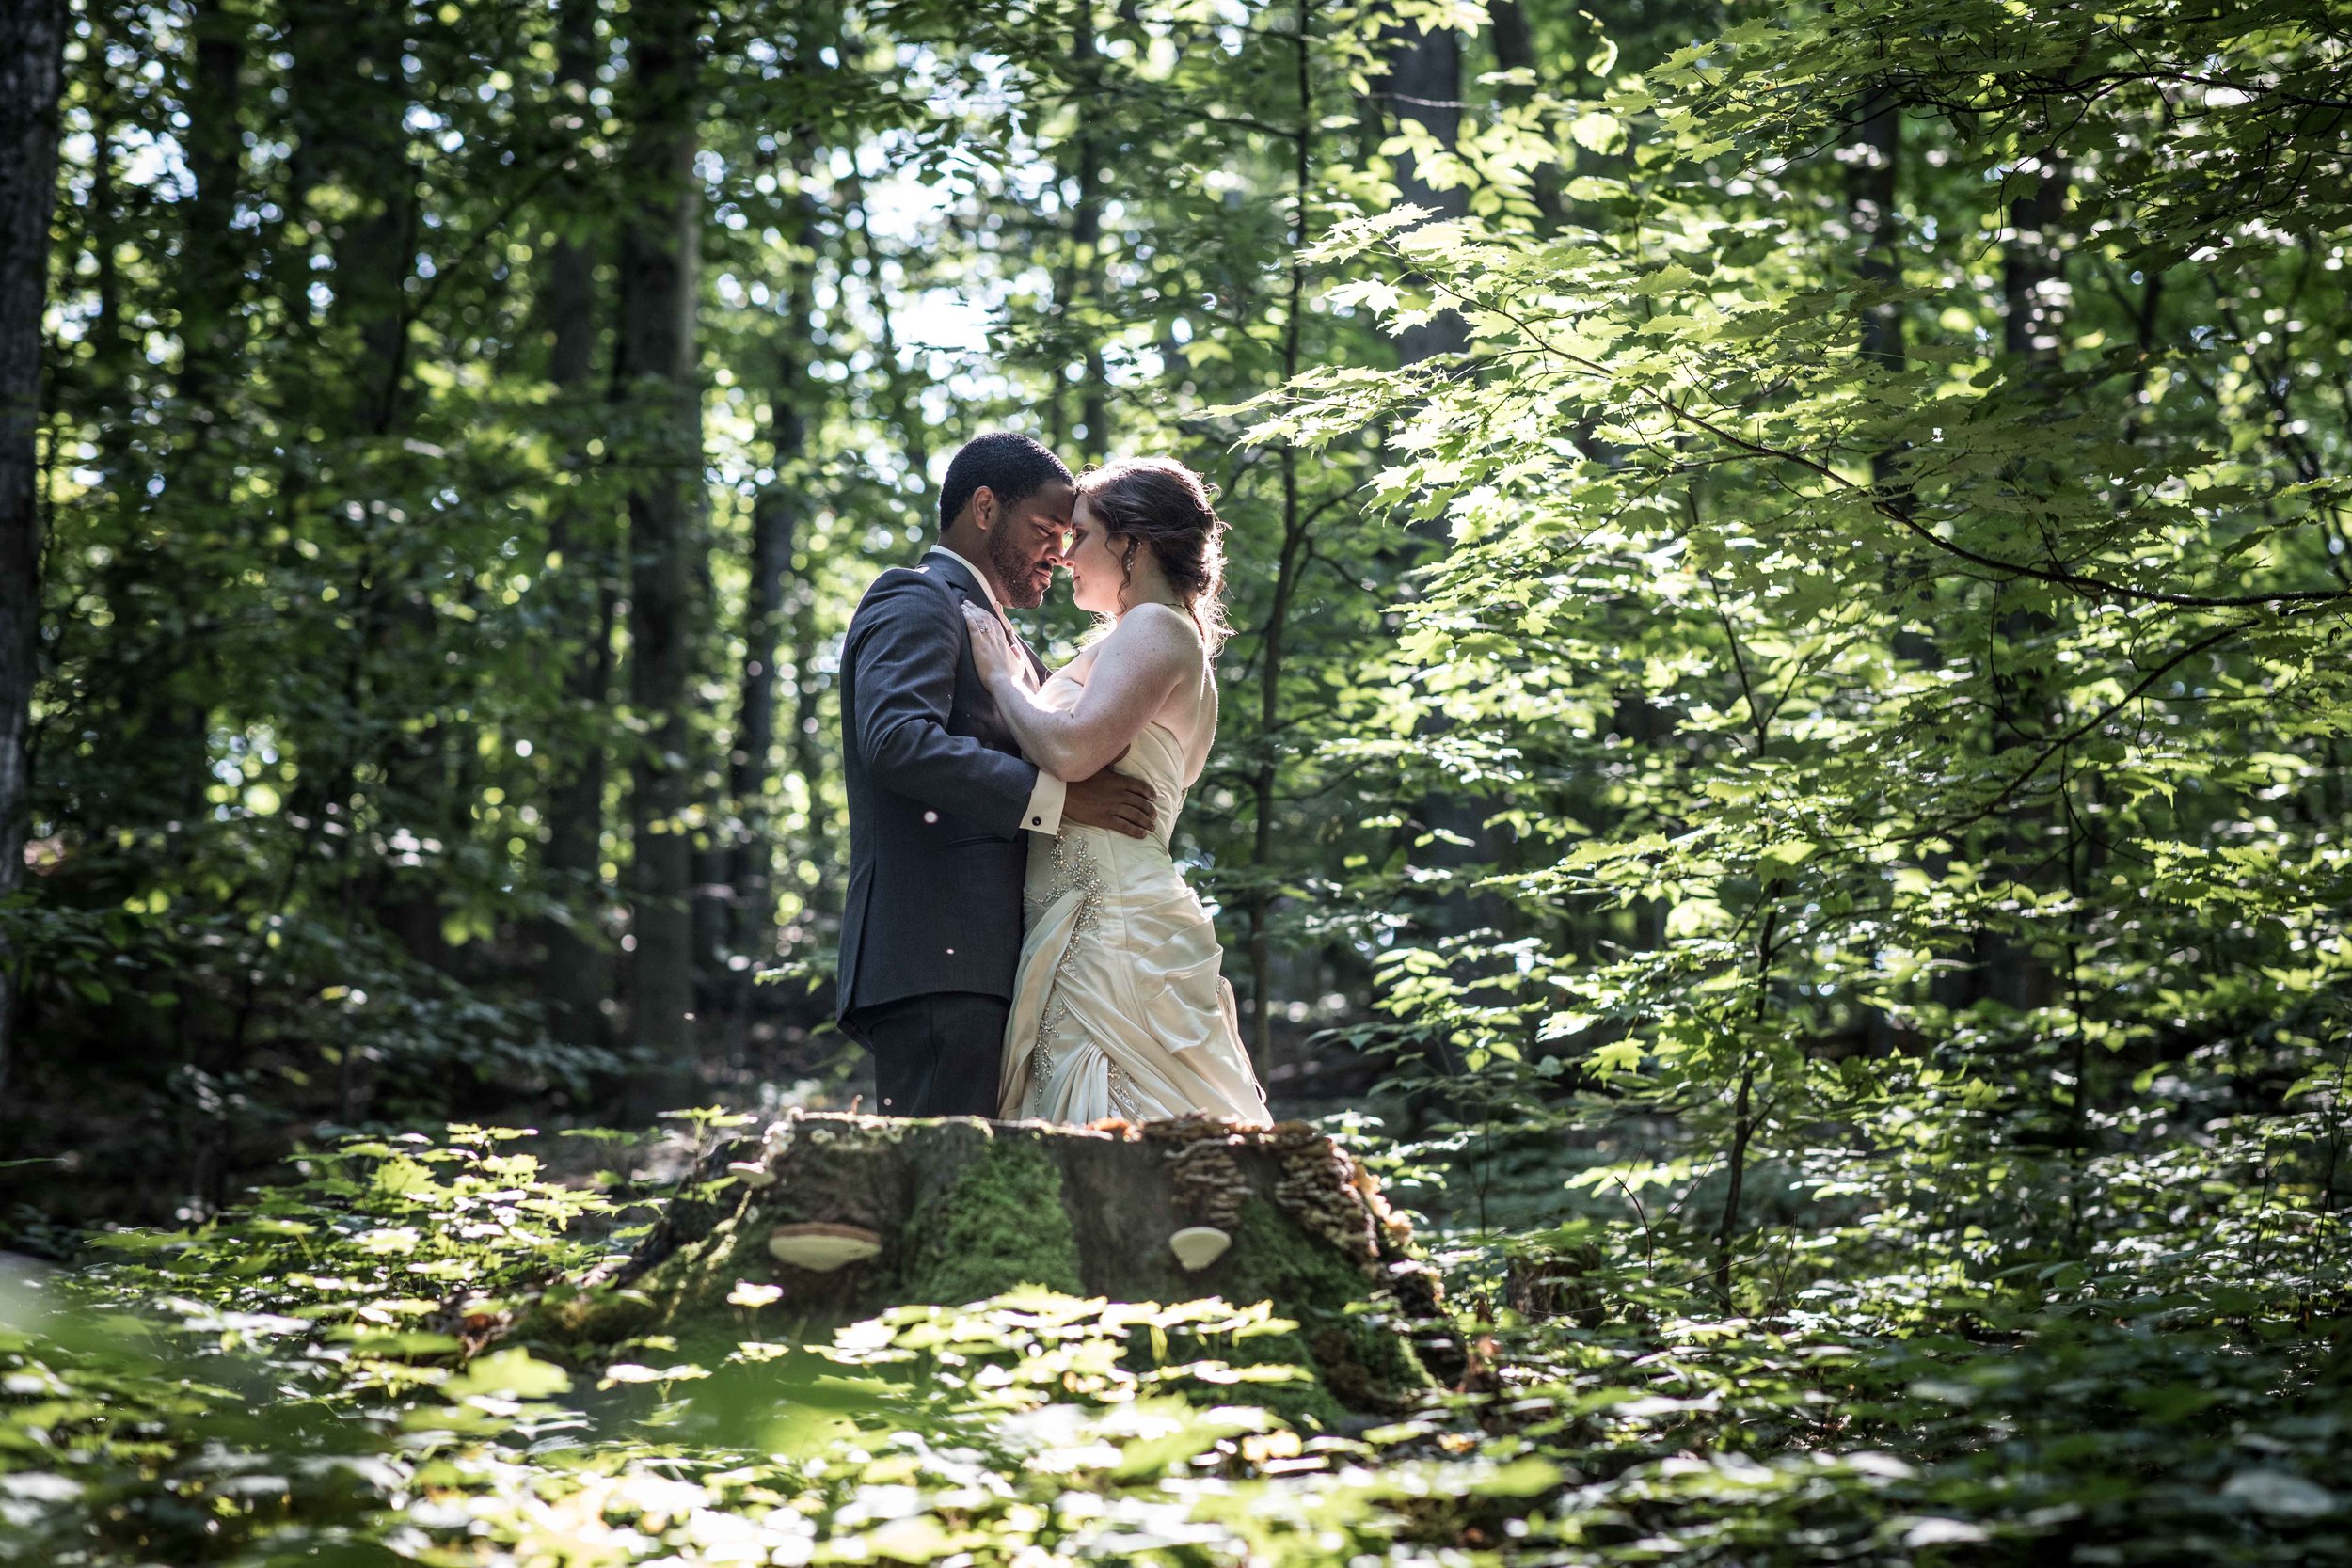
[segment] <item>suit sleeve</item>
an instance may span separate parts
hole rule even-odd
[[[878,785],[963,819],[998,837],[1010,841],[1027,827],[1030,802],[1040,775],[1030,764],[947,729],[958,669],[965,656],[966,632],[961,617],[942,608],[939,590],[912,574],[878,582],[854,617],[848,656],[854,669],[859,711],[854,739],[870,777]]]

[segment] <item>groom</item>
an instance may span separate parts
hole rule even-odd
[[[874,1054],[880,1112],[890,1116],[996,1115],[1001,1050],[1022,939],[1022,895],[1029,834],[1055,835],[1066,822],[1146,836],[1154,823],[1150,788],[1108,769],[1069,785],[1028,764],[974,666],[961,606],[969,602],[1000,621],[1041,680],[1046,672],[1004,617],[1004,608],[1041,605],[1066,546],[1075,491],[1069,469],[1040,442],[1002,431],[976,437],[954,455],[940,494],[941,538],[915,566],[885,570],[866,594],[847,631],[840,674],[844,761],[852,845],[837,976],[837,1021]]]

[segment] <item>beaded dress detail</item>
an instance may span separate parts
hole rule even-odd
[[[1152,720],[1115,768],[1152,785],[1159,808],[1156,836],[1141,840],[1073,824],[1050,840],[1032,834],[1024,896],[1025,937],[1007,1036],[999,1099],[1002,1117],[1083,1123],[1112,1117],[1137,1121],[1200,1114],[1262,1123],[1271,1119],[1239,1034],[1232,992],[1221,974],[1222,953],[1209,915],[1172,861],[1168,836],[1213,739],[1214,705],[1205,670],[1190,711]],[[1038,701],[1057,711],[1076,704],[1102,644],[1095,644],[1044,684]]]

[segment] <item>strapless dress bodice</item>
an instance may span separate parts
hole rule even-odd
[[[1146,724],[1122,757],[1111,765],[1114,771],[1143,782],[1152,788],[1158,809],[1153,840],[1138,841],[1095,830],[1082,830],[1132,846],[1152,842],[1163,856],[1168,853],[1174,826],[1185,803],[1189,783],[1185,741],[1157,717]],[[1050,677],[1039,692],[1041,705],[1057,712],[1074,706],[1084,691],[1083,659]]]
[[[1260,1124],[1268,1119],[1265,1102],[1244,1047],[1213,921],[1169,855],[1171,833],[1199,765],[1185,737],[1157,718],[1146,725],[1113,768],[1152,786],[1159,808],[1154,834],[1145,840],[1068,822],[1055,837],[1031,836],[1024,900],[1025,940],[1009,1022],[1000,1101],[1002,1116],[1084,1123],[1110,1116],[1138,1121],[1199,1114]],[[1040,688],[1041,705],[1063,712],[1079,701],[1092,658],[1084,655]],[[1190,716],[1196,725],[1213,725],[1213,692],[1202,691]]]

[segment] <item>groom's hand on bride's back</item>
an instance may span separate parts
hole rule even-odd
[[[1089,778],[1069,783],[1063,811],[1064,822],[1104,829],[1139,839],[1152,834],[1156,817],[1156,802],[1151,788],[1141,781],[1115,772],[1108,766]]]

